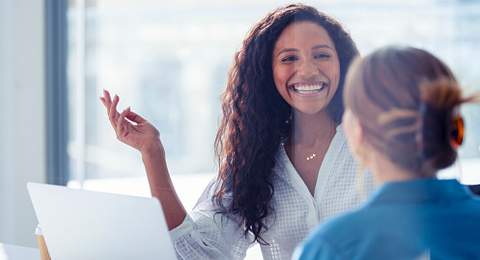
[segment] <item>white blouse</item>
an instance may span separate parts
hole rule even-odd
[[[330,145],[320,169],[313,198],[305,184],[296,171],[282,145],[278,151],[276,157],[276,163],[272,173],[274,192],[271,202],[271,207],[275,210],[265,219],[268,229],[260,235],[269,245],[260,245],[264,259],[290,259],[297,244],[302,241],[313,228],[325,219],[343,212],[356,208],[374,188],[373,178],[370,172],[366,173],[360,185],[357,170],[357,166],[347,144],[343,129],[340,124]],[[207,188],[195,207],[187,216],[181,225],[170,231],[171,237],[179,259],[189,260],[196,259],[243,259],[246,255],[246,250],[252,245],[253,235],[245,238],[243,226],[239,226],[235,220],[216,214],[218,207],[211,200],[212,193]],[[228,203],[228,196],[223,199]]]

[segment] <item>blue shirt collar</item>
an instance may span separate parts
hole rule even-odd
[[[383,204],[398,203],[422,203],[442,201],[451,201],[469,199],[473,198],[468,190],[455,179],[445,180],[441,180],[434,178],[430,179],[420,179],[408,181],[394,182],[389,182],[384,184],[374,191],[367,201],[365,206],[374,206]]]

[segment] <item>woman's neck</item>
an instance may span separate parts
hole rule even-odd
[[[375,152],[370,151],[370,166],[368,167],[372,172],[374,177],[375,183],[377,187],[382,185],[388,182],[393,182],[413,180],[423,178],[421,175],[408,170],[403,169],[384,156],[375,151]]]
[[[294,124],[293,132],[291,137],[297,144],[301,144],[306,147],[311,146],[313,147],[318,141],[323,139],[326,135],[331,135],[336,125],[330,114],[326,111],[323,110],[316,114],[312,115],[305,114],[294,109],[293,114],[293,126]]]

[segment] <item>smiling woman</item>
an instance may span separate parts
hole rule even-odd
[[[277,90],[283,98],[292,108],[292,116],[296,121],[294,132],[296,134],[291,138],[284,140],[283,144],[287,153],[291,160],[295,160],[295,167],[299,175],[303,179],[313,196],[317,175],[311,172],[318,172],[329,145],[335,133],[336,124],[333,118],[333,109],[328,110],[330,103],[338,88],[340,75],[340,67],[337,52],[328,32],[318,23],[306,21],[291,24],[285,28],[275,44],[272,65],[274,81]],[[317,127],[310,125],[302,130],[302,125],[307,125],[300,120],[317,121]],[[296,159],[306,157],[308,162]]]
[[[119,140],[141,152],[152,194],[160,200],[180,259],[243,259],[248,246],[257,242],[261,245],[264,259],[289,259],[297,243],[301,241],[313,226],[324,219],[355,207],[362,201],[362,192],[356,176],[356,165],[348,149],[340,122],[343,109],[341,96],[345,74],[350,62],[358,53],[354,42],[338,22],[313,7],[300,4],[294,4],[277,8],[269,13],[253,27],[237,53],[230,71],[226,89],[221,98],[223,115],[216,139],[216,149],[219,165],[218,176],[207,189],[192,212],[187,214],[173,186],[166,162],[166,153],[158,130],[149,122],[128,108],[121,113],[117,112],[119,97],[106,91],[101,99],[107,110],[110,122]],[[369,193],[373,186],[372,177],[368,174],[364,191]]]

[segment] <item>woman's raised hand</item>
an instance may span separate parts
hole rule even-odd
[[[112,101],[110,94],[107,90],[104,90],[104,96],[99,98],[106,107],[110,122],[116,134],[118,140],[138,150],[143,154],[147,153],[153,150],[158,149],[163,150],[163,147],[160,141],[160,133],[155,127],[146,120],[137,114],[131,111],[129,107],[120,113],[117,111],[117,107],[119,100],[119,96],[115,95]]]
[[[161,201],[169,229],[171,230],[180,225],[186,216],[186,212],[177,195],[167,169],[165,154],[164,149],[159,137],[160,133],[154,126],[140,116],[133,112],[128,108],[118,114],[117,107],[119,98],[116,94],[112,100],[109,92],[104,89],[104,96],[99,98],[107,109],[108,116],[111,124],[115,130],[118,140],[138,150],[142,153],[142,158],[146,171],[152,195],[156,197]]]

